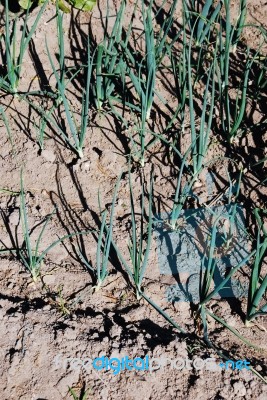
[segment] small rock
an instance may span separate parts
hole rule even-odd
[[[92,340],[97,339],[95,340],[99,339],[99,334],[96,332],[94,332],[90,337],[90,339],[94,339]]]
[[[15,350],[19,351],[23,349],[23,342],[21,337],[20,339],[18,339],[15,346]]]
[[[44,275],[43,278],[43,282],[48,285],[49,284],[54,284],[55,282],[55,276],[51,275]]]
[[[109,330],[109,334],[111,338],[114,338],[120,336],[121,330],[121,328],[119,326],[113,325],[111,329]]]
[[[238,381],[233,384],[234,394],[236,394],[237,397],[241,397],[246,396],[246,389],[243,383],[244,382]]]
[[[10,214],[9,219],[9,224],[15,226],[17,226],[19,223],[20,215],[19,210],[15,210]]]
[[[55,161],[56,157],[56,156],[53,151],[49,150],[43,150],[42,152],[42,156],[46,159],[45,160],[51,163],[53,163]]]
[[[90,161],[86,161],[82,163],[80,167],[80,168],[82,172],[86,172],[90,170],[90,163],[91,165]]]
[[[193,185],[193,189],[197,189],[203,186],[202,182],[199,180],[197,180]]]

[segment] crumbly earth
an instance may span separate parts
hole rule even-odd
[[[68,240],[52,248],[42,264],[41,278],[35,283],[22,265],[8,253],[0,258],[0,378],[1,400],[59,400],[72,398],[68,390],[72,387],[78,395],[88,389],[88,399],[167,399],[266,399],[266,384],[250,371],[219,368],[214,371],[203,369],[176,369],[169,365],[150,371],[122,371],[116,375],[110,370],[99,370],[71,363],[71,359],[93,359],[97,357],[146,357],[177,359],[216,358],[218,364],[222,360],[214,349],[208,347],[201,339],[202,328],[194,318],[195,305],[185,302],[168,302],[165,295],[166,287],[176,282],[174,277],[160,274],[157,258],[156,239],[152,241],[149,263],[144,279],[144,287],[148,296],[189,334],[184,335],[174,328],[145,300],[137,300],[124,269],[115,256],[109,265],[110,273],[101,289],[95,293],[93,276],[80,261],[78,249],[85,249],[88,260],[95,260],[96,241],[93,233]],[[38,120],[36,111],[25,101],[2,95],[1,104],[5,109],[13,139],[13,149],[8,138],[5,123],[0,119],[0,187],[14,192],[0,192],[0,233],[1,247],[9,248],[23,241],[20,213],[20,199],[16,194],[20,189],[20,172],[22,166],[29,224],[33,243],[37,240],[41,221],[56,208],[55,213],[47,227],[39,250],[43,250],[60,237],[77,231],[99,229],[101,223],[98,198],[100,192],[101,206],[110,211],[116,181],[120,171],[128,171],[127,159],[131,146],[131,131],[109,113],[91,112],[83,159],[78,160],[51,127],[47,126],[44,151],[40,151],[38,144]],[[265,203],[267,194],[263,181],[265,166],[250,167],[264,155],[266,129],[258,131],[252,130],[234,143],[231,151],[217,133],[213,135],[207,158],[210,163],[200,176],[199,197],[204,204],[208,198],[205,180],[207,170],[212,171],[218,178],[217,196],[227,181],[226,171],[232,169],[236,173],[240,162],[247,167],[241,187],[241,203],[247,211],[246,223],[251,225],[250,210]],[[257,372],[267,379],[267,364],[266,319],[260,317],[257,324],[249,328],[244,327],[243,318],[246,307],[245,300],[210,300],[209,310],[220,317],[261,350],[256,350],[244,344],[212,318],[208,318],[210,341],[231,358],[249,360]],[[23,63],[20,91],[45,90],[55,85],[45,45],[45,37],[54,62],[58,62],[57,31],[54,6],[49,5],[41,18]],[[132,171],[133,195],[138,209],[143,178],[148,189],[152,163],[154,167],[154,194],[157,200],[157,213],[167,211],[172,203],[177,174],[174,161],[170,160],[163,143],[156,142],[149,149],[143,173],[136,164]],[[106,1],[99,1],[91,15],[74,12],[64,17],[66,65],[70,67],[82,61],[84,53],[84,34],[89,30],[92,41],[101,42],[103,35],[103,18],[106,12]],[[123,175],[118,192],[115,212],[114,237],[126,259],[130,220],[130,202],[128,178]],[[157,83],[157,89],[166,101],[152,112],[150,124],[152,130],[158,133],[163,131],[177,102],[170,77],[167,72]],[[267,2],[259,0],[249,0],[247,23],[266,24]],[[255,49],[259,40],[259,31],[250,26],[245,29],[243,41]],[[73,110],[80,113],[81,87],[78,80],[69,95]],[[256,124],[264,118],[264,107],[256,109],[248,103],[251,121]],[[109,1],[110,29],[120,2]],[[134,3],[130,0],[126,9],[124,27],[129,25]],[[187,149],[190,137],[187,124],[180,144],[183,150]],[[238,14],[237,2],[231,1],[233,22]],[[178,6],[175,30],[181,21],[181,11]],[[35,9],[28,20],[30,26],[39,11]],[[136,18],[135,25],[137,36],[140,19]],[[237,54],[237,66],[242,62],[242,57]],[[216,159],[228,155],[234,162],[224,159]],[[33,98],[40,106],[40,99]],[[127,114],[128,119],[135,117]]]

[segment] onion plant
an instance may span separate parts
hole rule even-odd
[[[187,24],[188,24],[189,31],[195,40],[198,47],[204,44],[210,45],[211,40],[211,36],[212,28],[217,21],[222,7],[222,0],[218,2],[218,3],[214,9],[214,0],[209,0],[205,1],[204,6],[202,1],[183,0],[183,14]],[[185,28],[185,21],[184,26]]]
[[[223,210],[217,211],[206,205],[206,207],[212,215],[214,219],[210,235],[208,235],[207,244],[207,251],[202,258],[200,284],[200,303],[206,303],[206,299],[209,295],[217,261],[215,256],[217,235],[219,232],[219,225],[221,220],[229,221],[229,225],[228,229],[223,228],[223,232],[220,232],[220,236],[222,240],[222,244],[220,245],[226,253],[228,251],[234,239],[234,228],[237,223],[237,218],[236,220],[238,202],[236,201],[240,192],[241,182],[243,171],[241,170],[239,174],[239,178],[236,183],[235,187],[234,187],[229,174],[227,170],[229,181],[229,188],[225,192],[226,196],[228,191],[228,207],[224,213]],[[242,261],[241,265],[244,265],[243,259]]]
[[[177,227],[177,223],[186,200],[190,194],[193,186],[203,168],[206,154],[208,150],[210,133],[212,126],[215,101],[215,87],[216,63],[217,47],[207,76],[206,85],[203,97],[203,101],[199,128],[197,128],[195,113],[195,108],[193,86],[193,71],[191,65],[191,57],[192,35],[191,35],[188,49],[186,49],[185,35],[184,33],[183,48],[183,57],[182,55],[183,64],[177,76],[178,84],[180,90],[179,94],[181,101],[181,106],[179,110],[181,117],[181,121],[184,121],[186,106],[186,93],[188,89],[188,102],[190,119],[191,137],[191,143],[183,156],[176,151],[179,155],[181,160],[180,170],[178,176],[173,205],[169,223],[170,228],[174,231]],[[188,181],[182,189],[182,178],[185,172],[189,173]],[[191,155],[192,165],[190,169],[188,157]],[[182,122],[182,132],[184,127]]]
[[[40,252],[40,247],[42,240],[44,234],[47,226],[54,214],[56,210],[53,211],[45,220],[42,228],[38,237],[34,248],[31,242],[31,233],[32,231],[29,226],[27,211],[23,181],[23,174],[21,170],[20,187],[20,211],[22,223],[22,228],[24,240],[22,246],[16,251],[20,260],[24,266],[28,269],[31,274],[34,281],[38,281],[37,280],[40,274],[41,265],[45,257],[52,248],[66,239],[78,235],[82,234],[86,234],[88,232],[76,232],[62,237],[55,241],[51,244],[44,250]]]
[[[188,87],[189,106],[190,122],[191,133],[192,153],[193,172],[195,176],[201,168],[209,146],[209,138],[214,116],[215,96],[216,69],[217,45],[215,47],[212,61],[208,71],[205,90],[203,96],[203,102],[201,106],[201,117],[199,131],[197,134],[197,129],[195,112],[195,108],[193,88],[193,71],[191,65],[193,35],[191,34],[190,40],[187,52]]]
[[[174,198],[169,224],[167,221],[167,225],[169,225],[172,230],[176,230],[178,227],[178,221],[185,203],[185,202],[190,195],[192,187],[195,181],[196,176],[189,175],[188,181],[182,189],[182,178],[186,170],[187,164],[187,159],[188,155],[192,148],[192,145],[190,145],[187,151],[182,159],[179,173],[177,179],[177,183]],[[197,171],[197,174],[201,171]]]
[[[243,120],[245,113],[247,102],[247,93],[249,78],[252,68],[253,63],[257,57],[259,50],[252,56],[251,56],[249,47],[246,51],[246,64],[245,64],[243,81],[240,82],[240,86],[237,93],[234,108],[234,112],[231,112],[231,102],[229,94],[229,87],[230,83],[229,79],[230,67],[230,53],[229,51],[230,41],[226,40],[226,44],[222,42],[222,36],[220,33],[220,54],[219,67],[220,69],[219,84],[221,107],[221,118],[223,131],[224,131],[229,142],[232,143],[238,132]]]
[[[157,64],[166,54],[168,49],[170,50],[175,42],[179,38],[180,32],[176,35],[174,39],[171,43],[167,43],[167,39],[170,32],[173,26],[174,20],[174,14],[177,8],[178,0],[174,0],[171,4],[168,12],[167,12],[163,22],[160,27],[160,30],[156,38],[155,45],[151,44],[155,49],[155,57]],[[163,7],[167,3],[164,0],[162,4],[159,8],[154,18],[156,19],[157,15],[161,12]],[[150,12],[148,23],[145,25],[148,25],[147,28],[152,25],[151,13]],[[150,8],[153,4],[153,1],[150,2]],[[149,41],[148,43],[148,51],[149,49]],[[151,37],[150,41],[153,40]]]
[[[267,273],[263,271],[263,267],[265,263],[265,259],[267,247],[267,231],[264,226],[263,217],[267,214],[267,210],[261,210],[257,208],[254,211],[254,212],[258,228],[256,247],[256,253],[254,261],[252,268],[250,279],[250,284],[248,296],[246,318],[245,322],[248,327],[254,319],[259,316],[267,316],[267,301],[266,297],[267,291]]]
[[[217,5],[214,10],[213,7],[213,0],[207,0],[204,5],[197,24],[196,39],[196,45],[201,46],[204,41],[208,39],[208,45],[209,43],[209,34],[214,23],[216,23],[218,17],[222,6],[221,0],[220,3],[219,1]]]
[[[93,272],[95,276],[96,282],[96,286],[92,287],[95,291],[99,290],[108,275],[108,265],[110,257],[110,251],[112,240],[115,206],[117,198],[117,195],[122,174],[120,174],[114,192],[110,215],[110,221],[107,225],[107,209],[101,212],[101,226],[98,235],[96,254],[96,264],[95,268],[80,252],[80,257],[85,266]],[[101,211],[100,196],[99,201],[100,209]]]
[[[152,235],[152,209],[153,187],[153,176],[151,176],[148,211],[148,223],[146,224],[145,220],[146,216],[145,211],[145,202],[144,183],[142,180],[141,193],[140,227],[138,230],[138,222],[136,218],[136,210],[133,192],[132,180],[130,170],[129,173],[129,185],[130,193],[131,215],[131,227],[130,240],[128,244],[128,249],[131,261],[131,265],[127,262],[115,242],[113,240],[113,245],[121,262],[125,268],[130,278],[131,282],[135,287],[137,299],[140,299],[142,291],[142,282],[148,264]]]
[[[121,45],[123,40],[122,37],[122,25],[125,11],[126,1],[122,0],[110,37],[107,32],[108,26],[109,10],[108,1],[107,4],[107,14],[106,19],[107,21],[105,29],[105,36],[103,42],[97,46],[96,67],[96,78],[94,90],[96,106],[99,111],[102,110],[103,104],[108,101],[109,103],[118,100],[114,92],[115,86],[115,80],[119,75],[124,80],[123,76],[125,67],[122,57]]]
[[[225,251],[227,251],[229,247],[229,243],[233,240],[233,226],[235,223],[237,202],[231,204],[233,193],[233,188],[230,184],[229,191],[229,205],[231,205],[230,209],[225,212],[218,212],[210,210],[214,216],[214,222],[211,229],[211,233],[207,240],[205,253],[202,259],[200,274],[200,284],[199,288],[200,292],[200,300],[197,313],[197,317],[201,318],[204,330],[204,336],[207,342],[209,342],[208,333],[207,314],[225,327],[241,340],[249,346],[259,350],[259,348],[244,337],[240,333],[221,318],[209,311],[208,306],[209,301],[219,294],[220,291],[228,287],[229,282],[236,272],[240,270],[245,265],[256,255],[257,259],[257,251],[261,252],[265,248],[266,249],[265,244],[259,243],[258,250],[253,250],[227,272],[225,277],[216,287],[212,289],[212,284],[214,277],[217,262],[217,257],[215,257],[216,247],[216,239],[218,232],[218,226],[221,219],[228,220],[230,224],[229,232],[225,232],[225,239],[224,243],[225,247]],[[241,172],[237,184],[235,197],[236,199],[240,190],[241,176]]]
[[[148,212],[148,223],[145,222],[146,213],[145,210],[145,202],[144,183],[142,179],[141,194],[141,211],[139,220],[140,224],[138,224],[134,198],[133,195],[133,191],[132,180],[129,167],[129,185],[130,193],[131,215],[131,227],[130,240],[128,244],[128,249],[130,258],[130,262],[127,261],[119,249],[116,242],[112,238],[112,244],[118,257],[125,269],[135,290],[137,299],[139,300],[143,298],[173,326],[181,333],[185,333],[185,330],[177,323],[159,306],[149,297],[144,289],[143,290],[142,284],[145,272],[148,264],[152,238],[153,218],[152,212],[153,194],[153,174],[151,174],[150,181]]]
[[[220,0],[215,6],[213,0],[205,0],[204,6],[202,1],[183,0],[183,8],[188,19],[189,26],[191,31],[194,29],[193,26],[197,21],[197,28],[194,36],[196,39],[196,43],[199,47],[204,42],[210,43],[210,34],[212,26],[217,22],[220,16],[220,12],[224,6],[225,15],[226,35],[227,40],[231,39],[230,42],[230,47],[231,51],[235,52],[237,44],[239,41],[244,27],[247,9],[247,0],[239,0],[239,15],[234,25],[231,24],[231,13],[230,0]]]
[[[153,28],[152,19],[152,7],[153,1],[150,1],[149,7],[145,10],[144,2],[142,2],[142,9],[144,29],[145,34],[146,52],[146,68],[145,85],[146,89],[144,90],[145,94],[145,101],[142,105],[142,114],[144,113],[144,117],[142,116],[142,121],[149,119],[154,98],[156,74],[155,46],[154,32]]]
[[[76,121],[66,94],[66,87],[67,85],[64,79],[64,74],[61,73],[64,66],[64,57],[63,53],[64,49],[63,28],[63,15],[60,11],[58,16],[59,20],[59,31],[60,64],[61,72],[59,73],[56,68],[53,61],[46,42],[46,46],[48,55],[53,72],[57,82],[58,94],[56,105],[57,106],[62,102],[66,116],[67,121],[70,132],[70,136],[63,130],[52,116],[51,112],[43,114],[43,117],[58,130],[62,138],[71,149],[77,154],[79,158],[83,158],[83,149],[87,128],[89,116],[90,92],[90,87],[92,71],[93,57],[90,52],[90,40],[88,35],[87,56],[87,64],[85,67],[85,89],[83,89],[82,98],[82,105],[80,126],[79,128]]]
[[[253,348],[260,349],[244,337],[235,329],[229,325],[226,321],[209,311],[208,306],[208,302],[216,296],[222,290],[226,288],[232,276],[252,259],[256,252],[254,249],[235,266],[231,268],[224,279],[212,290],[211,288],[214,276],[217,261],[215,254],[216,244],[215,246],[218,224],[223,215],[217,215],[217,217],[212,228],[210,240],[207,247],[207,255],[203,256],[201,269],[200,290],[200,301],[196,315],[196,319],[200,318],[202,322],[204,330],[204,338],[209,344],[208,333],[207,314],[220,323],[246,344]]]
[[[139,138],[140,151],[136,152],[141,165],[143,168],[145,163],[145,152],[147,148],[146,138],[149,130],[147,128],[147,121],[149,120],[153,103],[154,102],[155,90],[156,74],[159,67],[160,58],[156,59],[155,43],[154,30],[152,22],[152,9],[153,1],[150,1],[149,5],[146,9],[143,2],[142,5],[142,14],[144,29],[146,49],[145,55],[141,62],[131,56],[127,50],[126,54],[129,59],[126,72],[128,75],[137,95],[138,100],[137,107],[133,104],[128,105],[134,114],[139,108],[140,112],[137,112],[138,117],[138,121],[135,128]],[[158,54],[162,51],[162,45],[159,41]],[[131,61],[132,67],[130,64]]]
[[[238,89],[235,100],[235,104],[231,104],[231,100],[229,94],[230,85],[231,62],[231,54],[235,51],[237,44],[240,39],[241,34],[244,27],[246,11],[246,0],[240,0],[240,13],[235,27],[232,26],[230,20],[230,4],[229,0],[224,0],[226,15],[225,24],[221,17],[220,20],[220,27],[218,39],[219,45],[219,55],[218,75],[217,73],[220,101],[222,128],[226,135],[227,139],[230,143],[234,140],[242,124],[244,118],[247,102],[247,93],[249,82],[249,80],[253,65],[266,39],[266,34],[259,26],[258,28],[263,35],[263,39],[257,50],[253,53],[248,46],[246,49],[245,64],[243,69],[244,73]]]
[[[0,77],[0,87],[7,92],[13,94],[17,94],[20,80],[24,56],[29,44],[32,39],[38,23],[49,0],[45,0],[36,17],[32,26],[29,30],[27,25],[29,17],[29,13],[30,5],[28,5],[22,29],[22,33],[20,38],[18,38],[17,31],[18,22],[16,17],[12,23],[10,22],[9,13],[8,0],[5,0],[5,32],[4,36],[5,52],[5,61],[7,73],[4,77]]]
[[[233,34],[231,34],[231,49],[234,53],[236,51],[237,45],[240,40],[245,24],[246,17],[247,11],[247,0],[240,0],[239,5],[239,13],[235,26],[232,27]],[[224,0],[224,4],[226,12],[226,24],[229,25],[230,23],[230,0]],[[226,27],[227,31],[231,29]]]
[[[168,51],[171,62],[172,70],[175,82],[175,89],[178,100],[178,105],[177,109],[167,127],[166,132],[170,128],[176,118],[179,120],[181,128],[181,135],[184,135],[185,123],[186,110],[187,96],[187,65],[186,42],[187,38],[185,28],[182,34],[182,38],[183,44],[182,51],[176,56],[173,51]],[[173,142],[176,147],[178,139],[175,137]]]

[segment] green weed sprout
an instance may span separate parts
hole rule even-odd
[[[70,388],[69,386],[69,392],[73,398],[73,400],[87,400],[88,398],[87,396],[89,391],[90,390],[82,391],[80,395],[77,395],[73,388]]]
[[[264,225],[261,214],[264,216],[267,214],[267,210],[261,210],[257,208],[254,211],[254,212],[258,228],[255,259],[252,268],[250,279],[250,285],[249,289],[247,307],[246,318],[245,322],[246,326],[250,326],[252,321],[259,316],[267,316],[267,303],[260,306],[265,298],[267,287],[267,274],[263,277],[262,271],[266,253],[267,245],[267,231]]]
[[[56,3],[60,10],[66,13],[70,13],[70,8],[66,5],[68,4],[80,10],[85,11],[91,11],[96,4],[96,0],[49,0],[53,3]],[[46,1],[44,0],[19,0],[18,2],[21,8],[26,9],[30,8],[33,5],[41,5]]]
[[[43,5],[39,11],[30,30],[29,31],[27,25],[29,14],[29,6],[27,9],[23,27],[22,28],[22,34],[20,39],[18,39],[17,34],[17,17],[13,22],[13,27],[12,27],[9,19],[9,15],[8,0],[5,0],[5,34],[4,36],[6,53],[5,53],[7,73],[6,77],[0,77],[0,87],[7,92],[16,95],[18,91],[18,88],[21,75],[21,71],[23,63],[23,59],[27,48],[31,40],[36,29],[38,23],[41,17],[48,2],[48,0],[44,1]],[[16,48],[19,43],[19,49]]]
[[[112,237],[114,217],[115,205],[120,182],[122,174],[120,174],[115,188],[111,209],[109,226],[107,223],[107,210],[101,212],[101,225],[100,230],[98,236],[96,258],[96,267],[93,267],[85,257],[80,253],[80,257],[85,266],[93,272],[96,278],[97,285],[92,288],[96,291],[99,290],[108,275],[108,265],[110,254],[110,249],[112,241]],[[99,199],[100,210],[101,209],[100,198]]]

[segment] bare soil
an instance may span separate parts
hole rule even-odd
[[[250,371],[215,370],[177,370],[166,367],[153,371],[123,371],[116,376],[110,371],[87,370],[57,363],[57,359],[108,357],[166,357],[173,359],[180,357],[192,359],[214,357],[219,361],[217,353],[193,338],[199,333],[193,317],[193,304],[182,302],[169,303],[165,295],[166,287],[174,282],[173,277],[160,274],[157,258],[156,240],[153,240],[149,264],[144,282],[148,295],[178,323],[192,335],[186,338],[176,330],[152,307],[143,300],[138,302],[123,269],[116,260],[110,266],[110,273],[102,290],[92,293],[93,279],[89,272],[79,263],[77,245],[83,245],[89,260],[95,258],[96,240],[92,234],[61,243],[50,251],[42,266],[40,282],[33,283],[29,273],[11,256],[1,257],[0,270],[0,387],[2,400],[54,400],[71,399],[68,387],[76,388],[77,393],[86,388],[90,399],[152,399],[245,399],[266,400],[266,385]],[[127,171],[127,159],[124,154],[129,153],[130,143],[128,132],[111,114],[92,112],[85,145],[84,158],[78,161],[72,151],[68,150],[49,127],[44,149],[41,153],[36,142],[37,130],[33,123],[37,115],[26,102],[3,95],[0,101],[6,110],[16,150],[14,155],[4,124],[0,120],[0,187],[20,192],[20,173],[22,165],[30,226],[35,228],[31,237],[36,240],[40,222],[57,207],[56,213],[48,226],[42,245],[42,250],[59,237],[78,230],[100,228],[98,193],[100,189],[102,205],[110,210],[116,179],[120,171]],[[267,321],[262,318],[256,325],[246,329],[242,320],[245,310],[245,300],[236,301],[212,300],[209,308],[262,350],[256,351],[243,344],[233,335],[212,319],[209,320],[210,339],[220,348],[242,360],[249,358],[257,371],[267,378],[267,346],[266,337]],[[250,131],[245,138],[240,138],[230,155],[225,142],[216,134],[209,149],[208,160],[227,155],[248,166],[242,186],[241,200],[245,210],[266,203],[267,188],[259,183],[266,177],[266,167],[249,168],[264,155],[266,131]],[[57,30],[53,6],[47,8],[39,23],[31,45],[24,59],[20,91],[44,89],[55,85],[45,47],[45,37],[55,61],[58,51],[56,38]],[[88,23],[95,41],[100,42],[103,36],[101,17],[106,13],[106,1],[99,1],[91,15],[73,13],[64,17],[65,40],[67,64],[73,65],[73,60],[80,60],[84,51],[81,32],[87,32]],[[164,144],[157,142],[149,149],[148,159],[154,165],[155,193],[160,205],[157,211],[162,212],[171,205],[176,179],[176,170],[169,162]],[[19,197],[0,192],[0,240],[6,247],[12,247],[12,238],[17,237],[21,244],[23,235],[20,227]],[[122,252],[126,255],[130,216],[130,201],[128,181],[126,177],[122,179],[118,194],[114,235]],[[247,22],[266,25],[267,2],[258,0],[249,0]],[[161,132],[171,110],[163,105],[161,111],[152,113],[151,124],[153,131]],[[175,94],[168,92],[167,76],[163,76],[157,86],[172,109],[176,104]],[[254,49],[259,38],[258,30],[246,28],[243,40]],[[136,166],[133,171],[134,193],[136,201],[140,198],[140,171]],[[209,169],[221,177],[225,177],[228,161],[212,164]],[[80,108],[80,87],[73,87],[72,106],[78,112]],[[251,110],[251,120],[256,124],[266,112],[265,108]],[[124,27],[128,25],[134,2],[128,2]],[[149,181],[151,166],[148,162],[143,171],[144,180]],[[199,194],[206,202],[205,176],[203,171],[202,188]],[[116,12],[120,2],[110,2],[110,16]],[[186,149],[189,138],[188,128],[184,134],[182,146]],[[231,2],[234,20],[239,12],[235,2]],[[218,194],[223,186],[223,178],[217,187]],[[35,9],[30,18],[30,24],[36,15]],[[182,14],[177,10],[177,25]],[[248,211],[246,224],[251,223]],[[11,231],[7,232],[7,221]]]

